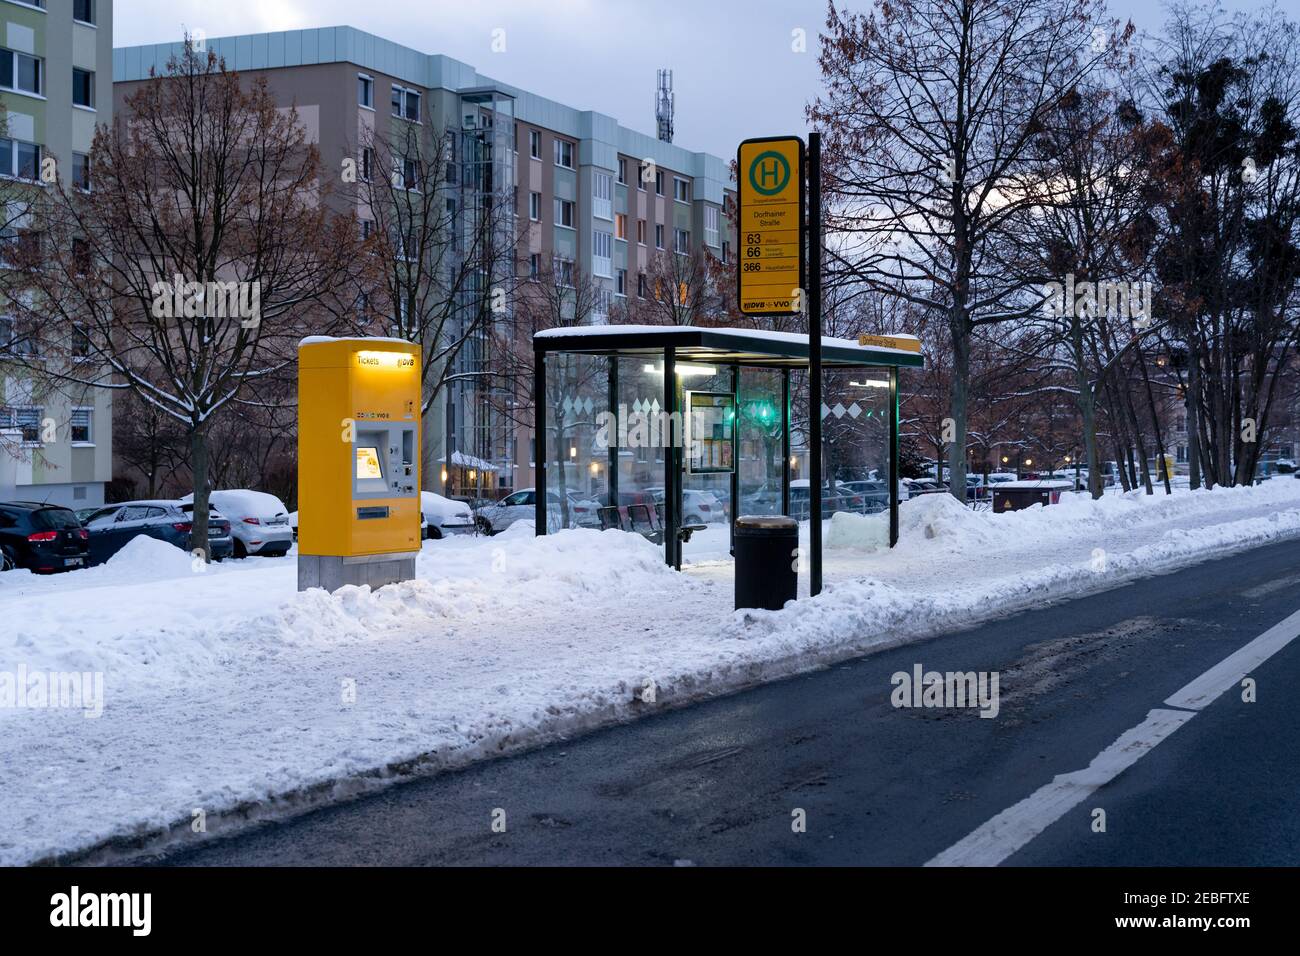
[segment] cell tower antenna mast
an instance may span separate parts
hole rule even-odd
[[[662,69],[657,71],[656,117],[657,123],[657,135],[659,140],[669,143],[673,140],[673,121],[675,102],[675,96],[673,92],[673,71]]]

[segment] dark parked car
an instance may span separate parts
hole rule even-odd
[[[89,564],[103,564],[135,537],[143,534],[166,542],[187,551],[192,551],[193,503],[167,500],[149,500],[110,505],[96,511],[86,523],[90,543]],[[216,560],[228,557],[234,552],[230,521],[213,510],[209,511],[209,545],[211,557]]]
[[[22,501],[0,503],[0,572],[22,567],[38,573],[49,573],[77,569],[87,564],[88,535],[73,511],[61,506]]]
[[[840,482],[838,487],[844,491],[862,497],[864,513],[874,513],[888,509],[890,502],[889,485],[884,481],[869,479]]]

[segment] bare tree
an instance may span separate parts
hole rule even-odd
[[[648,296],[643,299],[629,297],[624,311],[628,322],[635,324],[687,326],[707,324],[724,309],[724,303],[717,290],[718,280],[713,268],[711,255],[701,246],[689,251],[662,251],[652,257],[645,272]]]
[[[564,464],[570,456],[565,451],[582,429],[594,429],[595,421],[574,399],[603,384],[606,373],[601,360],[558,352],[547,357],[546,395],[535,395],[533,336],[542,330],[590,325],[603,300],[600,286],[571,261],[556,258],[519,286],[511,322],[497,326],[494,373],[503,386],[502,395],[519,396],[500,411],[518,424],[533,425],[538,401],[545,402],[547,434],[536,434],[536,468],[544,468],[552,451],[558,466],[548,487],[558,495],[561,525],[566,528],[570,523],[567,481]]]
[[[972,334],[977,327],[1024,317],[1036,306],[1024,271],[1010,260],[1017,247],[1008,241],[1023,210],[1034,203],[1024,162],[1034,139],[1052,120],[1064,97],[1115,56],[1132,29],[1117,35],[1113,25],[1102,22],[1102,0],[895,0],[863,15],[839,10],[830,2],[820,61],[826,91],[808,109],[809,120],[824,130],[823,161],[833,280],[853,282],[901,298],[946,317],[952,353],[951,403],[954,437],[949,449],[952,493],[962,501],[966,496],[966,440]]]
[[[358,297],[366,303],[366,319],[379,318],[383,333],[421,344],[424,412],[452,382],[470,380],[486,386],[488,372],[485,353],[493,324],[506,318],[515,289],[516,231],[513,193],[500,178],[492,128],[434,133],[426,125],[398,121],[387,135],[370,130],[360,144],[356,182],[366,252]]]
[[[279,111],[264,79],[245,85],[212,53],[198,52],[186,38],[185,50],[127,100],[112,128],[100,127],[92,147],[90,183],[58,182],[37,217],[47,248],[23,258],[23,277],[43,313],[59,327],[61,340],[78,342],[87,359],[55,375],[67,381],[125,391],[180,423],[187,436],[195,502],[193,539],[197,548],[207,549],[210,438],[214,421],[255,381],[278,374],[296,362],[296,343],[306,331],[331,332],[316,325],[354,260],[355,221],[329,213],[318,155],[293,111]]]

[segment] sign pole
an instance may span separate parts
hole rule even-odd
[[[810,542],[810,596],[816,596],[822,590],[822,502],[820,491],[822,484],[822,429],[821,425],[822,379],[821,333],[822,327],[821,275],[822,237],[820,154],[820,132],[814,131],[809,134],[808,149],[808,304],[810,452],[809,468]]]

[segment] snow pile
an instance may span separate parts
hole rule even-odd
[[[1061,504],[999,515],[969,511],[947,495],[923,495],[901,506],[899,548],[880,547],[888,516],[834,516],[827,536],[826,591],[776,612],[732,610],[731,563],[710,558],[681,575],[664,567],[662,550],[638,535],[581,529],[536,538],[523,523],[494,538],[460,537],[424,543],[415,580],[372,591],[367,587],[297,593],[294,560],[261,558],[195,567],[180,549],[142,538],[105,566],[56,576],[0,575],[0,668],[101,671],[105,679],[104,715],[90,721],[73,709],[1,709],[0,864],[31,862],[119,836],[167,831],[189,838],[192,808],[204,807],[213,833],[226,811],[278,798],[287,806],[339,797],[409,772],[449,767],[689,700],[808,669],[879,647],[962,627],[1041,602],[1101,589],[1238,548],[1300,535],[1300,481],[1275,479],[1259,487],[1156,495],[1067,496]],[[726,526],[699,535],[708,555],[726,555]],[[650,680],[657,689],[657,705],[633,701]]]
[[[976,552],[978,548],[988,547],[1000,538],[995,523],[998,517],[987,511],[977,512],[965,507],[950,494],[939,493],[918,496],[900,504],[900,529],[899,540],[915,544],[925,541],[937,541],[944,550],[953,551],[961,550]]]
[[[831,517],[824,541],[824,546],[828,549],[848,549],[871,551],[889,546],[889,512],[867,515],[860,515],[847,512],[837,512]]]
[[[105,563],[111,575],[122,580],[151,578],[167,578],[187,576],[195,573],[195,558],[187,552],[168,542],[144,535],[138,535],[130,540]]]

